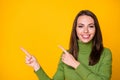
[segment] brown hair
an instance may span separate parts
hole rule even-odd
[[[77,61],[78,55],[78,50],[79,52],[78,43],[78,38],[76,33],[77,21],[79,16],[86,15],[91,17],[94,21],[95,28],[96,30],[95,35],[92,40],[92,49],[91,53],[89,57],[89,65],[95,65],[100,59],[101,54],[103,49],[102,38],[102,36],[99,23],[97,18],[95,14],[92,12],[88,10],[83,10],[79,12],[75,18],[75,20],[74,20],[71,34],[70,40],[69,51]]]

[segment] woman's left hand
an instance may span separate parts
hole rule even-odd
[[[66,64],[74,68],[75,69],[81,64],[76,60],[75,59],[72,55],[68,52],[61,46],[59,46],[62,50],[64,53],[62,56],[62,61]]]

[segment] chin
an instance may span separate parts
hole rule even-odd
[[[88,43],[92,40],[82,40],[83,43]]]
[[[81,41],[84,43],[90,43],[88,42],[87,42],[83,41],[85,42]]]

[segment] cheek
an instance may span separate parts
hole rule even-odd
[[[80,35],[82,34],[82,30],[81,29],[77,29],[76,32],[78,39],[81,40],[82,39]]]
[[[76,32],[77,34],[81,34],[82,33],[82,29],[76,28]]]
[[[89,33],[94,34],[95,34],[96,30],[94,27],[93,29],[89,29]]]
[[[95,33],[96,33],[95,29],[93,30],[90,31],[90,32],[93,37],[94,37]]]

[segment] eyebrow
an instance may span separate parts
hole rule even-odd
[[[89,23],[91,24],[87,24],[90,25],[96,25],[93,23]]]
[[[85,24],[79,23],[76,25],[83,25]],[[91,24],[87,24],[90,25],[94,25],[94,23],[89,23]]]

